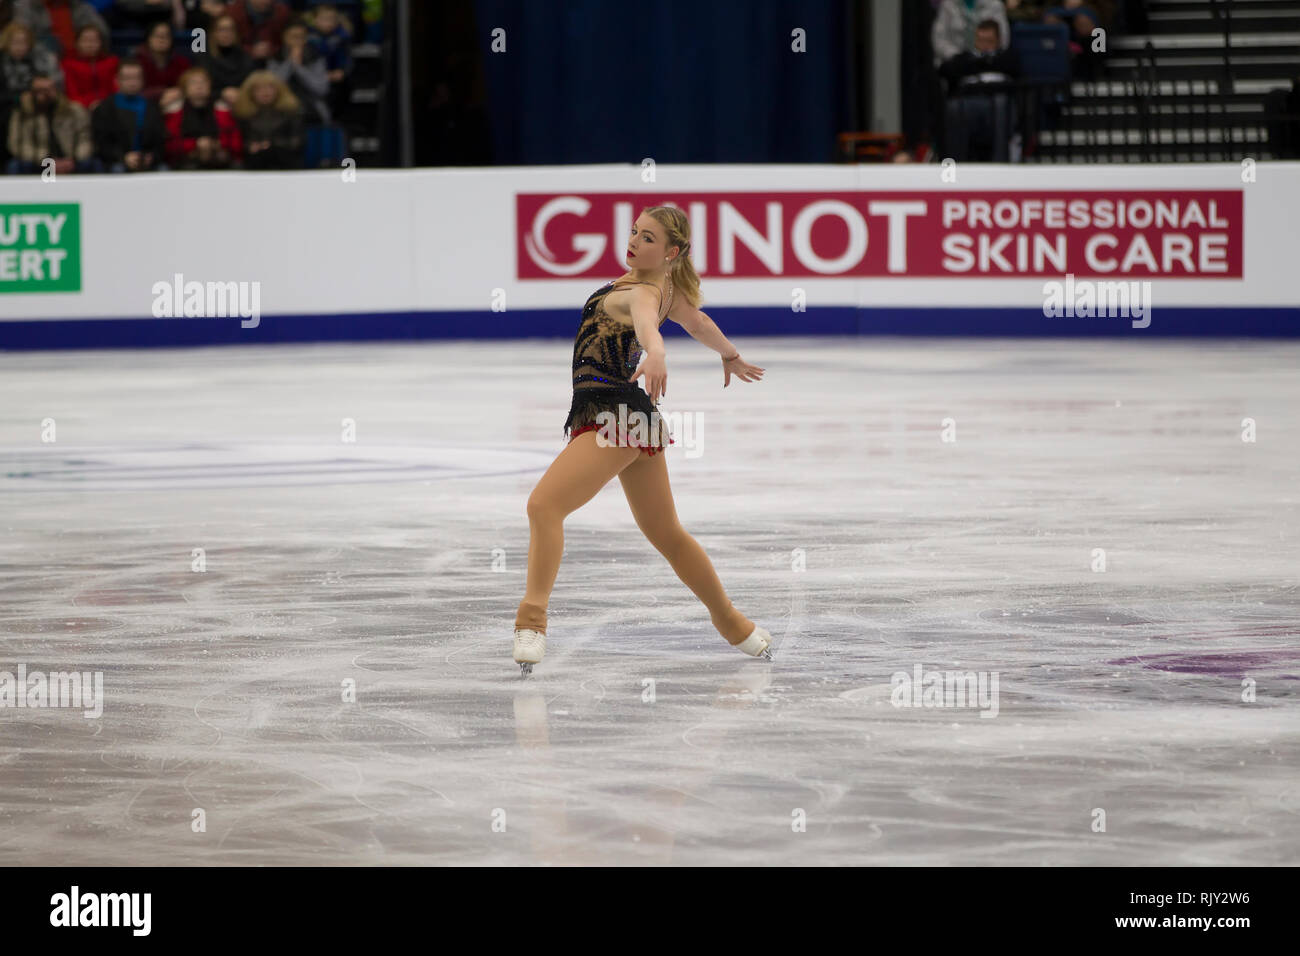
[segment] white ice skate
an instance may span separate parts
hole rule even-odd
[[[745,653],[768,661],[772,660],[771,646],[773,640],[771,635],[765,628],[756,625],[754,630],[744,641],[734,646]]]
[[[535,630],[520,627],[515,629],[514,636],[514,647],[513,656],[515,661],[521,665],[521,677],[526,677],[531,674],[533,665],[540,662],[543,658],[545,651],[546,639],[545,634]]]

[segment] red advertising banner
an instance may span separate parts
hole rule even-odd
[[[1242,278],[1243,198],[1239,190],[1195,190],[836,192],[703,192],[658,196],[628,193],[521,193],[516,196],[517,279],[604,278],[626,270],[624,255],[634,219],[646,205],[673,204],[686,212],[692,224],[691,257],[702,277],[754,279],[780,277],[1012,278],[1022,276],[1103,276],[1115,278]]]

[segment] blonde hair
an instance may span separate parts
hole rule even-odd
[[[36,42],[35,30],[24,21],[14,20],[0,32],[0,51],[7,52],[12,37],[18,33],[24,33],[27,37],[29,49],[29,55],[35,50]]]
[[[203,67],[196,66],[188,69],[178,77],[176,85],[181,91],[183,95],[187,98],[189,92],[188,87],[190,82],[197,77],[201,76],[208,81],[210,93],[214,90],[215,85],[211,76]]]
[[[260,108],[253,98],[253,88],[258,85],[269,84],[277,88],[277,98],[271,107],[277,111],[296,112],[299,108],[299,101],[284,82],[274,73],[267,69],[251,72],[241,85],[234,107],[234,112],[240,119],[250,119]]]
[[[665,247],[678,246],[681,251],[671,262],[670,275],[675,290],[686,299],[692,307],[698,307],[700,300],[700,279],[689,257],[689,246],[691,234],[690,224],[685,214],[678,208],[660,205],[643,209],[641,214],[652,216],[666,231]]]

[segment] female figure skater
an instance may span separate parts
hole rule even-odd
[[[655,406],[666,389],[665,345],[658,328],[670,317],[691,335],[723,356],[724,388],[733,375],[743,382],[760,380],[765,369],[746,363],[710,318],[698,309],[700,280],[689,258],[690,228],[686,216],[677,208],[657,206],[644,209],[633,226],[626,257],[631,271],[591,294],[583,310],[573,352],[573,401],[564,427],[569,442],[533,489],[526,506],[531,530],[526,587],[515,622],[514,657],[526,677],[545,652],[546,610],[564,549],[563,521],[617,474],[637,525],[682,580],[708,608],[714,626],[731,645],[748,654],[770,660],[771,634],[734,608],[703,548],[678,522],[663,454],[667,432]],[[650,435],[644,443],[635,440],[644,432],[644,423],[650,423]],[[635,423],[628,435],[621,423]],[[635,381],[645,376],[645,392]]]

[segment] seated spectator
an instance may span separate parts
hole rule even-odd
[[[305,118],[309,122],[329,123],[331,115],[327,101],[329,91],[329,79],[325,60],[308,44],[308,29],[303,21],[295,21],[286,26],[282,36],[282,45],[279,55],[268,64],[267,69],[284,82],[301,103]]]
[[[168,110],[178,105],[182,99],[178,84],[179,79],[192,65],[189,59],[175,51],[172,29],[167,23],[159,21],[149,28],[145,41],[138,49],[136,55],[144,74],[144,86],[143,95],[158,102],[161,109]]]
[[[1018,57],[1013,49],[1002,49],[998,21],[989,18],[976,26],[973,50],[954,55],[940,66],[940,73],[948,82],[949,95],[945,112],[948,156],[956,160],[989,160],[995,162],[1008,162],[1014,114],[1010,85],[1020,72]]]
[[[1013,48],[1000,46],[999,26],[995,20],[989,19],[977,25],[972,49],[960,52],[943,63],[939,68],[940,75],[948,80],[950,87],[967,86],[983,82],[1004,84],[1019,75],[1019,59]]]
[[[246,157],[245,166],[249,169],[300,169],[303,165],[303,128],[299,102],[283,81],[269,71],[256,71],[248,77],[241,90],[234,112],[241,122]]]
[[[186,7],[184,29],[193,36],[195,30],[202,30],[204,34],[210,37],[217,19],[227,14],[229,4],[224,0],[188,0]]]
[[[1070,38],[1071,72],[1077,78],[1089,79],[1093,77],[1097,66],[1098,53],[1093,51],[1093,31],[1099,28],[1109,29],[1114,18],[1116,8],[1113,0],[1070,0],[1064,0],[1064,4],[1048,4],[1043,12],[1042,22],[1048,24],[1065,22],[1068,26]]]
[[[58,59],[49,50],[36,44],[34,31],[22,21],[14,21],[0,35],[0,72],[4,73],[8,92],[15,102],[19,95],[29,89],[32,79],[39,75],[53,78],[59,86],[63,81]]]
[[[13,21],[0,34],[0,169],[10,158],[7,148],[7,134],[10,118],[20,96],[30,88],[32,80],[38,76],[50,76],[60,85],[63,81],[56,58],[45,48],[34,45],[35,39],[33,30],[21,21]]]
[[[973,48],[976,25],[985,20],[993,20],[998,24],[1002,47],[1009,46],[1009,29],[1006,10],[1002,0],[942,0],[931,29],[931,37],[934,67],[938,67],[951,58]]]
[[[330,85],[329,104],[331,113],[335,116],[342,116],[350,99],[353,64],[351,49],[352,41],[352,26],[333,3],[321,3],[315,7],[310,20],[309,44],[325,61]]]
[[[198,65],[207,71],[223,102],[229,107],[236,101],[240,87],[255,67],[252,56],[240,45],[237,26],[233,18],[227,14],[217,18],[209,38],[208,52],[199,57]]]
[[[105,55],[108,38],[92,25],[88,25],[78,30],[75,53],[64,58],[62,65],[65,81],[65,88],[68,98],[89,110],[114,92],[119,59],[116,55]]]
[[[281,0],[235,0],[230,5],[228,13],[236,20],[243,43],[255,60],[263,62],[279,53],[284,29],[292,16],[291,9]]]
[[[30,90],[22,94],[11,116],[8,133],[8,148],[12,157],[6,170],[12,174],[42,173],[46,159],[52,160],[56,176],[77,172],[95,172],[102,168],[94,156],[94,148],[89,116],[84,107],[67,99],[49,77],[39,76],[33,79]]]
[[[110,32],[107,24],[94,7],[82,0],[15,0],[14,18],[27,23],[36,33],[36,42],[59,58],[75,51],[76,33],[86,26],[97,26],[103,36],[109,36]]]
[[[1047,3],[1042,13],[1042,23],[1056,23],[1065,22],[1069,24],[1072,39],[1085,48],[1090,48],[1093,30],[1098,27],[1109,28],[1113,22],[1116,9],[1114,0],[1064,0],[1064,3]]]
[[[224,103],[213,98],[211,80],[202,68],[193,68],[181,77],[180,85],[184,98],[183,107],[167,115],[165,122],[168,133],[165,149],[169,165],[182,169],[229,169],[242,159],[242,139],[237,123]]]
[[[100,103],[92,113],[92,129],[96,154],[107,170],[114,173],[147,171],[167,168],[162,162],[166,133],[161,112],[157,104],[144,95],[144,71],[140,63],[131,58],[120,62],[117,78],[118,91]]]

